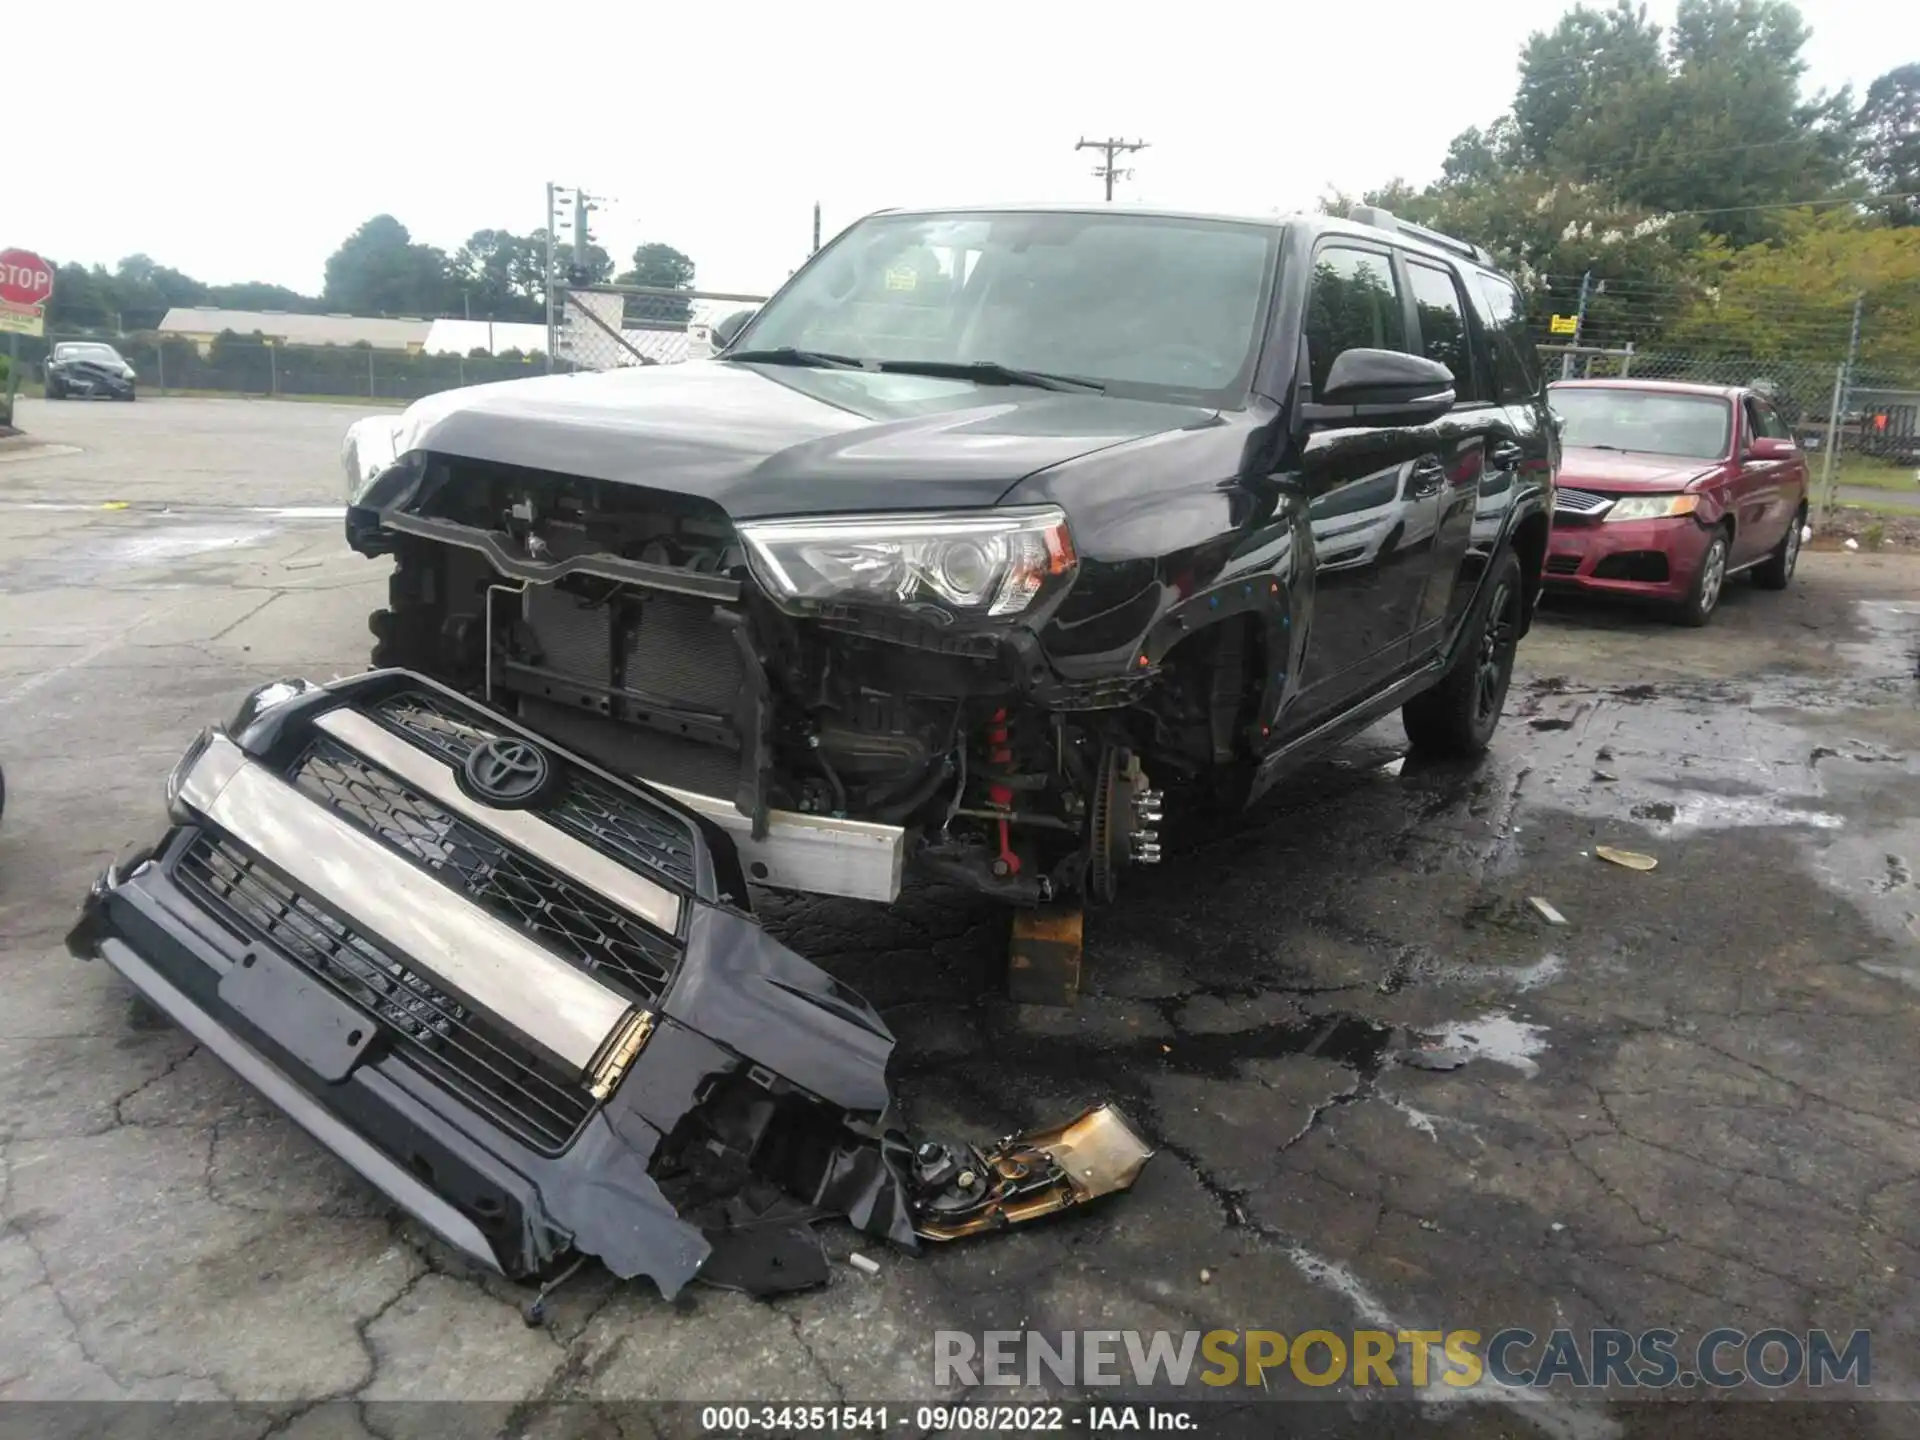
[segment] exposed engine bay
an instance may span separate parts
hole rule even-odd
[[[1141,759],[1145,750],[1194,752],[1176,768],[1204,772],[1218,748],[1202,683],[1191,723],[1177,712],[1185,692],[1178,683],[1159,684],[1147,709],[1148,678],[1070,685],[1047,665],[1030,626],[955,623],[954,595],[997,607],[1016,583],[1042,594],[1073,558],[1064,526],[962,536],[889,552],[787,522],[736,526],[710,501],[456,457],[417,453],[382,479],[369,504],[349,509],[349,540],[363,553],[396,558],[388,606],[371,616],[375,665],[416,669],[511,713],[523,724],[619,772],[645,780],[733,829],[755,882],[891,901],[904,865],[1019,904],[1111,896],[1123,866],[1159,860],[1162,800]],[[775,593],[805,568],[888,566],[889,604],[801,603]],[[838,846],[849,833],[873,842],[874,863],[816,864],[794,834],[810,822]]]
[[[885,1076],[894,1038],[872,1006],[753,923],[745,877],[723,830],[421,675],[381,670],[323,687],[292,680],[257,689],[227,726],[207,729],[168,778],[169,831],[99,879],[68,942],[75,955],[102,960],[387,1196],[468,1257],[514,1278],[545,1277],[572,1257],[595,1256],[620,1277],[649,1276],[669,1298],[694,1279],[762,1295],[803,1287],[827,1278],[812,1221],[835,1215],[906,1250],[1037,1219],[1131,1186],[1151,1152],[1117,1111],[1099,1106],[1064,1127],[978,1146],[915,1135],[904,1125]]]

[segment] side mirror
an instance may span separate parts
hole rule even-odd
[[[1316,427],[1344,426],[1390,428],[1426,424],[1446,414],[1456,401],[1453,378],[1447,367],[1429,358],[1393,351],[1355,347],[1336,356],[1326,382],[1313,401],[1301,404],[1299,415],[1303,423]]]
[[[728,347],[751,318],[758,312],[754,309],[744,309],[731,314],[713,326],[711,333],[712,342],[716,350],[723,350]]]
[[[1746,451],[1746,458],[1764,460],[1781,460],[1793,458],[1797,452],[1797,448],[1791,440],[1780,437],[1755,436],[1749,439]]]

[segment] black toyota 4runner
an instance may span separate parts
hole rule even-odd
[[[772,887],[891,900],[906,873],[935,874],[1019,904],[1110,898],[1124,866],[1158,860],[1163,816],[1251,801],[1305,756],[1398,708],[1416,751],[1470,757],[1488,746],[1540,585],[1559,448],[1518,294],[1480,249],[1367,210],[1351,218],[1242,219],[1097,206],[878,213],[849,227],[759,310],[720,326],[718,357],[680,365],[524,380],[439,394],[348,434],[348,538],[360,553],[395,558],[388,606],[372,615],[375,665],[420,670],[511,713],[531,731],[653,785],[734,833],[747,874]]]

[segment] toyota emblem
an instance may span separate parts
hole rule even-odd
[[[515,738],[494,738],[476,747],[466,759],[462,772],[467,787],[475,797],[497,807],[506,808],[528,804],[544,792],[553,771],[545,754],[537,745]]]

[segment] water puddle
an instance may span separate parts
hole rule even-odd
[[[1835,648],[1857,668],[1872,674],[1897,674],[1909,678],[1920,677],[1920,604],[1912,601],[1861,600],[1856,602],[1857,619],[1869,638],[1857,641],[1842,642]]]
[[[95,536],[92,531],[57,552],[30,556],[22,563],[9,566],[0,580],[0,589],[15,592],[65,588],[87,588],[125,580],[145,572],[259,544],[274,535],[273,526],[258,524],[193,525],[161,529],[143,528],[127,534]],[[204,577],[184,572],[178,578],[192,583]]]
[[[1829,830],[1842,828],[1844,821],[1838,814],[1797,808],[1792,800],[1784,799],[1693,794],[1675,802],[1636,807],[1632,815],[1667,833],[1754,827],[1806,827]]]
[[[1543,1036],[1547,1027],[1518,1020],[1503,1012],[1492,1012],[1471,1021],[1451,1022],[1441,1027],[1419,1032],[1438,1043],[1428,1054],[1449,1059],[1458,1057],[1463,1061],[1479,1059],[1512,1068],[1529,1077],[1537,1075],[1540,1068],[1533,1058],[1549,1048]]]

